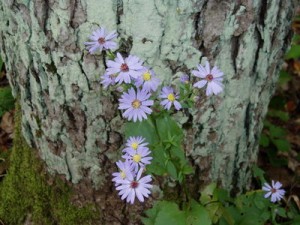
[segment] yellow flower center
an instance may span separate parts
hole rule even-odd
[[[143,78],[145,81],[149,81],[151,78],[151,73],[150,75],[149,71],[148,71],[143,74]]]
[[[138,143],[137,142],[133,142],[131,145],[131,147],[135,150],[137,150],[138,146]]]
[[[124,171],[122,170],[121,169],[120,174],[121,178],[124,179],[126,178],[126,175]]]
[[[139,100],[135,99],[132,103],[133,108],[135,108],[136,109],[140,107],[141,103]]]
[[[174,94],[170,93],[167,97],[168,100],[172,102],[176,99],[175,98]]]
[[[133,161],[138,162],[136,163],[140,162],[141,159],[141,155],[137,154],[136,153],[133,157]]]

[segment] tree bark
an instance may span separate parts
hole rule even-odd
[[[242,0],[236,1],[202,0],[163,0],[106,0],[96,1],[70,0],[66,1],[44,0],[1,0],[0,5],[0,38],[1,55],[5,62],[8,77],[15,96],[20,96],[23,116],[23,134],[29,144],[37,148],[49,171],[63,175],[81,190],[92,184],[96,190],[102,190],[102,201],[112,192],[111,172],[115,170],[114,162],[119,158],[119,148],[122,143],[124,121],[119,111],[113,95],[102,89],[98,80],[105,70],[102,55],[91,55],[84,49],[84,45],[93,29],[102,26],[110,30],[117,30],[119,37],[120,51],[130,53],[138,56],[167,82],[183,72],[187,73],[198,64],[207,60],[221,68],[225,75],[225,91],[221,95],[210,98],[201,96],[194,109],[187,113],[179,112],[176,116],[179,122],[185,130],[186,137],[185,146],[186,154],[196,171],[193,183],[199,188],[212,181],[218,182],[220,186],[238,191],[244,190],[249,183],[251,176],[251,167],[256,162],[260,132],[269,101],[274,91],[283,56],[291,37],[290,25],[293,7],[291,0],[276,1],[266,0]]]

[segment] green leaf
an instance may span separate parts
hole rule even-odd
[[[192,168],[190,165],[184,165],[181,171],[182,171],[182,173],[186,175],[191,174],[195,173],[194,172],[193,166]]]
[[[268,147],[269,145],[269,141],[270,143],[269,138],[266,134],[264,134],[262,133],[260,137],[260,141],[259,144],[264,147]]]
[[[172,178],[176,180],[177,180],[177,171],[175,166],[172,161],[168,161],[167,164],[167,171]]]
[[[258,177],[261,183],[262,184],[266,182],[266,181],[264,177],[265,172],[257,166],[255,164],[252,168],[253,174],[254,177]]]
[[[159,139],[156,132],[155,126],[150,117],[146,120],[141,121],[143,122],[129,122],[125,124],[125,137],[128,138],[131,136],[140,136],[144,137],[149,144],[152,145],[156,144],[159,140]]]
[[[186,225],[211,225],[212,223],[212,222],[207,211],[203,206],[199,204],[196,201],[192,201],[191,205],[191,209],[188,211],[186,211]]]
[[[164,114],[156,119],[156,121],[157,131],[159,136],[162,141],[170,141],[170,137],[174,139],[173,140],[180,143],[181,144],[183,136],[183,132],[182,130],[175,121],[171,118],[169,114]]]
[[[166,224],[175,225],[185,225],[185,223],[186,217],[184,212],[179,210],[178,206],[177,204],[173,202],[169,202],[163,201],[160,205],[160,209],[157,214],[154,225],[168,225]]]
[[[280,72],[279,79],[278,81],[280,85],[283,85],[290,81],[292,78],[292,77],[287,71],[281,70]]]
[[[168,159],[166,153],[165,155],[165,150],[161,144],[155,144],[157,145],[153,145],[151,149],[152,150],[152,154],[151,154],[153,158],[151,164],[150,163],[147,167],[147,170],[151,173],[153,173],[159,175],[163,175],[167,174],[167,170],[165,166],[165,163]]]
[[[273,117],[279,118],[281,120],[285,122],[289,120],[289,114],[286,112],[279,110],[269,110],[267,114],[268,116]]]
[[[9,86],[7,87],[0,88],[0,118],[6,112],[14,108],[14,99],[11,92],[11,88]]]
[[[290,144],[287,140],[283,139],[274,139],[276,140],[272,140],[272,141],[279,151],[281,151],[286,152],[290,150]]]
[[[286,55],[285,58],[286,60],[291,59],[296,59],[300,57],[300,45],[292,45],[290,49]]]
[[[273,125],[271,126],[270,127],[270,136],[274,138],[285,137],[287,132],[286,131],[286,130],[280,127]]]
[[[216,184],[214,183],[212,183],[210,184],[204,188],[204,189],[201,193],[200,200],[201,204],[205,205],[206,204],[207,204],[213,200],[217,200],[215,199],[213,199],[213,194],[216,188]]]

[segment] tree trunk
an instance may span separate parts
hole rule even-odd
[[[50,172],[63,175],[75,185],[83,194],[92,183],[94,188],[102,191],[102,200],[112,192],[111,172],[115,170],[114,162],[118,160],[118,150],[122,143],[124,121],[111,94],[101,88],[98,79],[105,69],[102,55],[91,55],[84,49],[84,45],[93,29],[102,26],[110,30],[118,30],[120,50],[138,56],[166,81],[170,81],[172,77],[191,70],[198,64],[207,60],[221,68],[225,75],[224,90],[223,94],[210,98],[201,96],[194,110],[190,110],[188,115],[181,112],[177,115],[178,120],[185,129],[186,138],[185,145],[186,154],[197,172],[194,181],[198,188],[207,183],[214,181],[226,188],[241,191],[246,188],[251,177],[251,167],[256,162],[260,132],[269,101],[274,91],[282,59],[291,37],[290,24],[292,16],[292,1],[251,0],[227,1],[211,0],[166,0],[162,1],[150,0],[132,0],[128,1],[116,0],[87,1],[79,0],[58,1],[52,0],[1,0],[0,5],[0,24],[1,28],[0,41],[1,53],[6,65],[7,74],[15,96],[20,96],[23,116],[23,134],[29,144],[38,149]]]

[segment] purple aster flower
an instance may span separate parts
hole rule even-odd
[[[269,198],[271,195],[271,202],[273,202],[273,203],[281,200],[283,197],[285,193],[285,190],[281,189],[282,185],[278,180],[276,183],[272,180],[272,185],[271,187],[268,183],[264,183],[262,190],[266,191],[267,192],[264,196],[265,198]]]
[[[223,77],[223,72],[219,70],[215,65],[212,70],[210,70],[210,66],[208,62],[206,60],[206,64],[204,68],[201,64],[197,65],[198,70],[194,70],[193,69],[192,74],[197,77],[201,78],[203,79],[197,82],[192,86],[199,88],[200,88],[204,87],[207,83],[206,95],[209,96],[213,94],[217,95],[218,94],[223,91],[223,87],[222,83]]]
[[[107,64],[108,68],[106,69],[106,73],[109,75],[114,74],[118,74],[115,80],[116,82],[120,83],[124,82],[126,83],[130,83],[132,78],[136,79],[140,76],[144,67],[142,65],[143,63],[138,57],[131,55],[124,59],[123,58],[120,53],[117,53],[117,56],[114,61],[110,60],[108,60]]]
[[[123,152],[128,152],[130,150],[136,150],[141,148],[145,148],[149,149],[146,146],[149,144],[146,142],[144,142],[145,140],[146,139],[140,136],[136,136],[138,137],[129,137],[126,143],[126,147],[123,150]]]
[[[134,167],[134,171],[136,172],[140,169],[139,168],[145,167],[145,165],[147,165],[151,163],[152,157],[148,156],[151,153],[149,149],[147,148],[139,148],[135,150],[133,149],[129,149],[127,150],[125,155],[122,156],[122,157],[130,162]]]
[[[123,93],[123,94],[119,100],[120,103],[118,109],[125,110],[122,115],[130,121],[132,119],[135,123],[137,120],[142,121],[143,119],[147,119],[147,114],[151,114],[153,112],[152,111],[149,107],[153,105],[153,100],[149,100],[150,96],[150,93],[149,93],[144,90],[139,90],[138,88],[137,92],[132,88],[130,89],[129,89],[128,93]]]
[[[142,69],[142,74],[137,78],[136,82],[136,86],[139,87],[143,85],[143,89],[149,92],[153,91],[154,92],[155,92],[160,84],[160,79],[157,78],[156,75],[153,70],[152,70],[148,68],[144,67],[143,71]]]
[[[169,86],[166,86],[162,88],[162,93],[158,96],[163,99],[160,104],[165,108],[165,109],[170,110],[170,109],[173,103],[176,109],[176,110],[180,110],[182,108],[181,104],[175,99],[178,99],[179,97],[178,93],[174,93],[174,92],[173,88]]]
[[[111,180],[115,182],[115,185],[119,185],[118,181],[121,179],[122,180],[124,180],[128,175],[128,173],[130,177],[131,176],[134,168],[132,164],[127,160],[124,162],[120,160],[117,162],[116,163],[119,170],[119,172],[116,172],[112,174],[115,177]]]
[[[113,39],[117,37],[117,33],[114,31],[108,34],[107,33],[105,29],[100,27],[100,28],[93,32],[91,36],[89,37],[91,41],[90,42],[86,42],[84,43],[90,54],[92,54],[99,49],[100,51],[105,50],[107,50],[112,49],[110,50],[116,49],[117,45],[113,40]]]
[[[134,179],[134,175],[126,177],[126,179],[122,180],[119,181],[120,185],[115,189],[118,190],[122,200],[126,199],[126,201],[131,203],[132,204],[134,203],[135,199],[136,196],[140,202],[144,202],[144,197],[148,198],[150,193],[152,193],[148,190],[151,189],[152,185],[148,183],[152,181],[151,175],[147,175],[143,177],[141,177],[143,171],[142,167],[138,172],[136,177]]]
[[[189,76],[186,74],[182,74],[180,77],[180,82],[185,84],[189,83]]]
[[[111,85],[115,85],[116,82],[115,81],[117,75],[115,74],[108,75],[106,72],[101,78],[102,82],[101,80],[101,84],[102,84],[104,88],[106,88]]]

